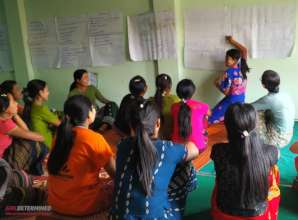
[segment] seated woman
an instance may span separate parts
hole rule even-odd
[[[118,110],[117,104],[113,102],[110,101],[103,96],[97,88],[91,85],[89,85],[89,75],[86,69],[78,69],[73,73],[74,82],[71,84],[68,96],[69,97],[76,95],[82,95],[86,96],[90,100],[93,105],[97,107],[96,102],[96,100],[106,105],[102,108],[98,109],[95,121],[93,125],[90,127],[94,130],[98,130],[102,132],[106,130],[111,127],[113,123]]]
[[[104,132],[103,135],[106,140],[108,143],[112,148],[115,154],[117,150],[117,146],[121,139],[125,138],[130,136],[131,131],[130,124],[130,113],[132,109],[131,108],[137,104],[141,104],[145,102],[145,99],[142,98],[138,99],[133,98],[129,98],[129,96],[125,96],[122,100],[112,128]]]
[[[130,111],[129,109],[132,103],[136,103],[141,104],[145,102],[144,96],[147,90],[147,85],[145,79],[141,76],[137,75],[132,78],[129,83],[129,94],[125,95],[122,99],[119,110],[116,116],[115,126],[122,132],[127,135],[130,135],[130,130],[131,130],[129,125]]]
[[[259,113],[259,119],[257,129],[260,135],[260,137],[266,144],[270,144],[275,146],[281,148],[287,145],[290,141],[292,137],[293,133],[294,124],[295,110],[294,104],[291,98],[285,93],[279,92],[280,79],[279,74],[272,70],[268,70],[263,73],[261,81],[264,88],[268,90],[268,94],[262,97],[253,103],[252,104]]]
[[[171,139],[173,124],[171,112],[171,108],[173,104],[179,102],[180,100],[178,96],[176,95],[171,94],[172,82],[172,78],[168,75],[163,73],[157,76],[155,82],[156,88],[156,92],[154,98],[155,103],[157,104],[160,109],[161,113],[162,120],[160,134],[162,138],[167,140],[171,140]]]
[[[2,83],[0,86],[0,90],[4,93],[6,94],[9,93],[11,94],[16,102],[20,101],[23,97],[22,90],[19,86],[16,81],[12,80],[7,80],[3,82]],[[18,114],[21,115],[22,115],[24,107],[24,106],[19,103],[18,104]]]
[[[90,124],[94,122],[96,111],[90,100],[86,97],[81,95],[77,95],[69,98],[64,105],[64,117],[62,122],[57,131],[56,140],[48,161],[48,170],[49,174],[48,183],[48,201],[54,211],[63,214],[68,215],[81,216],[104,212],[109,208],[111,204],[113,184],[110,179],[99,178],[99,172],[104,168],[113,179],[115,171],[115,162],[111,148],[100,134],[89,129]]]
[[[55,113],[51,112],[49,108],[46,104],[47,100],[48,102],[49,92],[48,87],[45,81],[37,79],[35,79],[28,82],[27,86],[24,90],[24,99],[25,105],[23,113],[23,118],[26,123],[32,130],[41,134],[45,138],[44,143],[50,150],[52,146],[52,141],[54,133],[50,127],[51,126],[57,127],[60,123],[59,117]]]
[[[210,115],[210,112],[208,104],[202,102],[194,99],[193,98],[196,88],[192,80],[188,79],[182,79],[177,85],[176,92],[181,101],[172,105],[171,110],[173,124],[172,141],[176,143],[183,143],[187,141],[191,141],[195,143],[200,153],[204,151],[207,147],[208,137],[207,129],[208,125],[208,115]]]
[[[40,134],[30,131],[24,122],[17,114],[17,104],[15,100],[10,93],[6,94],[0,92],[0,154],[0,158],[4,158],[10,165],[13,169],[24,170],[30,174],[37,175],[43,175],[42,163],[46,156],[48,152],[46,146],[38,142],[43,142],[44,138]]]
[[[114,198],[110,219],[169,219],[173,219],[173,215],[177,219],[182,219],[181,215],[184,207],[176,207],[177,203],[171,202],[168,193],[168,189],[171,178],[178,164],[194,159],[198,155],[198,151],[196,147],[193,143],[189,142],[185,145],[178,144],[174,144],[170,141],[165,141],[158,139],[158,134],[160,126],[160,115],[158,107],[151,102],[138,105],[132,108],[131,117],[131,121],[132,137],[122,140],[118,146],[116,165],[119,169],[116,170]]]
[[[214,162],[216,174],[216,182],[213,193],[212,200],[212,213],[213,219],[220,220],[235,220],[239,219],[246,220],[277,220],[278,208],[279,207],[280,193],[278,186],[279,178],[278,169],[276,165],[278,158],[278,151],[276,147],[269,145],[262,144],[259,139],[256,129],[256,125],[257,115],[255,110],[251,104],[243,104],[237,103],[230,106],[226,111],[224,121],[228,135],[228,143],[223,143],[215,144],[212,149],[211,157]]]

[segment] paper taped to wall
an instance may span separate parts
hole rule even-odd
[[[162,12],[141,14],[136,16],[128,16],[127,20],[128,28],[128,32],[129,48],[130,56],[133,61],[141,61],[152,60],[167,59],[176,58],[176,38],[175,19],[174,12],[168,11],[164,11]]]
[[[121,13],[117,12],[103,12],[95,14],[90,14],[88,18],[88,31],[90,52],[92,61],[92,66],[105,66],[122,63],[124,62],[125,52],[124,38],[123,21],[123,17]]]
[[[185,36],[184,63],[187,68],[210,69],[223,69],[224,65],[225,51],[232,46],[225,44],[225,35],[231,35],[236,39],[247,47],[249,52],[249,56],[253,58],[285,58],[290,56],[295,43],[296,9],[296,5],[288,3],[280,3],[282,4],[254,6],[236,7],[209,8],[204,8],[186,11],[184,15],[185,17]]]
[[[119,12],[98,12],[100,13],[93,14],[74,16],[56,17],[43,20],[30,21],[28,25],[28,42],[30,47],[32,62],[34,68],[64,68],[71,67],[75,68],[91,66],[105,66],[122,63],[125,59],[125,51],[123,23],[123,15]]]

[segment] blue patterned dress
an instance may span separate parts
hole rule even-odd
[[[219,89],[223,92],[228,91],[228,95],[219,102],[212,110],[212,114],[209,118],[209,123],[212,124],[216,123],[221,122],[224,120],[224,115],[227,109],[231,104],[236,103],[244,103],[245,99],[245,93],[247,80],[243,78],[243,76],[239,67],[233,67],[235,68],[231,68],[227,69],[221,82],[220,83]]]
[[[135,151],[132,137],[122,141],[118,146],[116,165],[115,189],[114,194],[113,203],[110,215],[110,219],[129,220],[147,220],[178,219],[182,219],[186,198],[189,191],[193,190],[196,185],[196,179],[194,170],[191,163],[181,164],[187,152],[185,147],[180,144],[174,144],[170,141],[165,141],[157,140],[153,142],[157,150],[159,159],[156,166],[153,171],[152,184],[152,192],[151,196],[146,196],[138,179],[136,171],[136,167],[134,158]]]

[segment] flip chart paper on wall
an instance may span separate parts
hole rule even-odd
[[[185,47],[184,52],[185,62],[185,66],[190,68],[211,69],[224,69],[224,63],[225,51],[227,47],[224,37],[225,33],[229,33],[230,29],[229,21],[227,23],[226,8],[210,8],[212,9],[207,9],[188,11],[185,15]]]
[[[256,42],[257,40],[257,35],[258,19],[255,13],[256,11],[255,7],[253,6],[249,6],[251,7],[246,7],[232,8],[230,9],[228,15],[227,13],[229,23],[230,25],[230,32],[225,32],[232,36],[239,42],[240,42],[246,46],[249,52],[250,57],[251,56],[253,55],[253,51],[257,50]],[[231,48],[233,46],[229,45],[228,44],[228,48]],[[237,18],[238,19],[233,19],[233,18]]]
[[[87,44],[88,39],[87,38],[87,17],[83,15],[79,16],[61,17],[56,17],[56,21],[57,35],[58,43],[63,46],[66,45],[70,45]]]
[[[95,14],[90,14],[88,18],[88,27],[89,45],[91,58],[92,62],[92,66],[105,66],[114,64],[118,64],[124,62],[125,52],[124,38],[123,21],[123,17],[121,13],[117,12],[103,12]]]
[[[13,70],[10,48],[8,38],[7,27],[4,25],[0,25],[0,71],[9,71]]]
[[[130,56],[133,61],[143,61],[147,60],[168,59],[176,57],[176,48],[175,27],[175,23],[174,12],[164,11],[163,12],[153,13],[147,13],[135,16],[130,16],[127,18],[128,28],[128,32],[129,46]]]
[[[284,58],[290,56],[295,43],[296,23],[296,4],[283,4],[279,5],[274,5],[270,7],[264,6],[260,6],[256,8],[254,13],[257,13],[258,22],[257,31],[255,25],[252,33],[256,33],[257,42],[256,49],[252,51],[252,57],[261,58]]]
[[[76,68],[84,66],[91,66],[91,62],[90,53],[88,46],[78,45],[64,45],[59,47],[59,55],[57,64],[56,68],[67,67],[74,67]]]
[[[56,29],[55,22],[54,18],[50,18],[45,20],[40,20],[30,21],[28,24],[28,40],[29,46],[36,45],[41,45],[41,44],[45,45],[52,44],[56,44],[57,42]]]
[[[51,68],[55,68],[57,64],[58,60],[58,47],[54,45],[47,45],[49,46],[43,45],[31,45],[30,48],[31,58],[33,67],[38,68],[44,68],[42,69]]]
[[[56,67],[58,56],[58,50],[56,30],[55,22],[54,18],[50,18],[45,20],[40,20],[30,21],[28,24],[28,41],[30,49],[31,57],[32,64],[34,68],[52,68]]]
[[[225,56],[225,51],[233,46],[225,44],[225,35],[232,35],[235,39],[243,44],[248,48],[250,56],[254,58],[284,58],[290,56],[294,46],[295,36],[295,32],[296,8],[295,4],[277,4],[275,5],[249,6],[245,7],[227,7],[219,9],[201,9],[186,11],[185,16],[185,44],[184,55],[185,66],[189,68],[210,69],[223,69],[223,66],[219,63],[223,63]]]
[[[83,66],[91,66],[90,53],[88,46],[88,35],[87,16],[81,15],[82,16],[60,17],[56,17],[56,21],[57,37],[59,48],[59,53],[58,57],[57,68],[66,67],[73,67],[77,68]]]
[[[28,27],[28,41],[31,51],[32,64],[36,68],[57,68],[70,67],[93,66],[104,66],[122,63],[125,58],[125,51],[123,23],[123,17],[121,13],[117,12],[101,12],[99,13],[86,15],[58,17],[51,18],[43,20],[30,21]]]
[[[155,13],[156,29],[157,39],[157,43],[158,59],[163,59],[176,58],[176,37],[175,16],[174,12],[164,11],[166,12],[161,12]]]

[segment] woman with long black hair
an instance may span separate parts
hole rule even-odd
[[[172,82],[172,80],[170,76],[164,73],[157,75],[155,82],[156,87],[156,91],[154,96],[154,100],[157,105],[160,109],[161,115],[161,127],[160,134],[162,138],[169,140],[171,139],[171,137],[173,125],[171,114],[171,108],[173,104],[179,102],[180,100],[178,96],[176,95],[171,94]]]
[[[160,115],[159,108],[151,101],[139,104],[132,108],[130,124],[132,131],[132,136],[122,141],[118,146],[116,165],[117,169],[116,171],[114,197],[114,201],[111,212],[111,219],[181,219],[181,212],[183,215],[183,210],[173,207],[168,194],[168,190],[171,178],[178,164],[194,159],[198,155],[198,151],[195,145],[191,141],[185,145],[175,144],[170,141],[166,141],[158,139],[158,135],[160,127]]]
[[[173,121],[173,126],[172,141],[176,143],[183,143],[189,141],[191,141],[195,143],[200,152],[206,149],[207,145],[208,135],[207,137],[208,116],[210,112],[208,104],[199,101],[192,98],[195,92],[196,88],[192,80],[188,79],[182,79],[177,85],[176,92],[181,101],[172,105],[172,109],[171,109]]]
[[[267,219],[276,220],[277,216],[279,201],[279,190],[277,185],[279,176],[276,165],[278,158],[278,151],[276,147],[269,145],[262,144],[257,133],[256,128],[257,115],[255,110],[251,104],[242,104],[238,103],[230,106],[226,111],[224,120],[228,135],[228,143],[215,144],[212,150],[211,157],[215,164],[216,176],[216,184],[213,195],[212,206],[212,215],[214,219],[227,220],[248,219],[256,220]]]
[[[238,49],[229,49],[226,53],[225,60],[225,64],[227,68],[225,72],[221,74],[215,79],[214,84],[219,91],[226,96],[212,109],[212,113],[209,119],[209,123],[212,124],[222,122],[224,119],[224,115],[227,109],[231,104],[236,103],[244,103],[245,99],[245,95],[247,82],[247,74],[250,70],[247,64],[248,52],[247,48],[243,45],[238,42],[231,36],[226,36],[226,41]]]
[[[23,112],[23,118],[29,128],[36,132],[40,133],[44,138],[44,143],[48,149],[51,149],[54,132],[49,128],[53,126],[54,130],[59,126],[60,122],[58,115],[50,111],[49,107],[45,104],[48,100],[49,95],[49,91],[46,81],[35,79],[28,82],[27,86],[24,90],[24,102],[25,104]]]
[[[56,139],[48,161],[48,170],[49,174],[48,185],[48,203],[52,206],[53,210],[59,213],[70,215],[81,216],[104,212],[110,207],[112,195],[112,185],[108,182],[104,181],[99,178],[99,173],[103,168],[113,178],[115,170],[115,162],[111,148],[100,134],[89,129],[95,118],[96,112],[94,107],[88,98],[80,95],[69,97],[64,106],[64,117],[60,125],[57,130]]]

